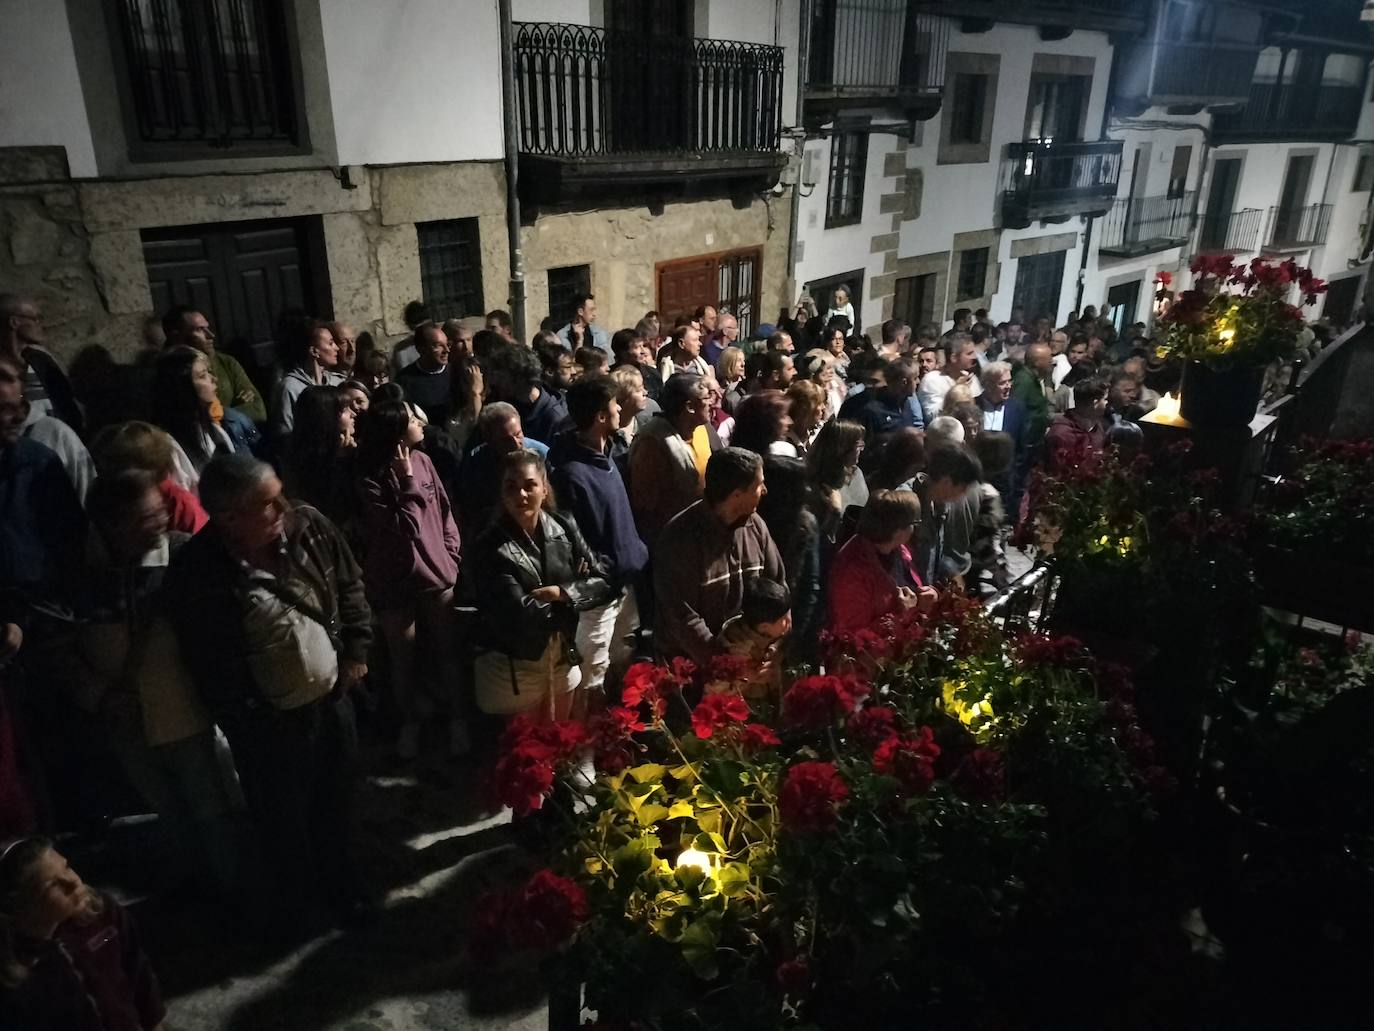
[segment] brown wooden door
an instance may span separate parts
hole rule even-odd
[[[666,332],[671,329],[675,319],[682,315],[692,315],[698,307],[707,304],[715,305],[718,301],[717,290],[718,259],[714,254],[658,264],[657,269],[657,308],[660,314],[660,321]]]
[[[317,317],[330,318],[328,278],[324,270],[322,234],[317,217],[240,222],[151,230],[142,232],[145,263],[155,311],[162,312],[176,304],[194,305],[205,314],[225,350],[241,360],[250,372],[269,368],[273,361],[273,329],[283,308],[300,308]]]

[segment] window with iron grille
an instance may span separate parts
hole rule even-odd
[[[957,282],[957,300],[978,299],[984,295],[988,268],[989,248],[972,248],[961,252]]]
[[[131,151],[137,157],[203,157],[207,149],[290,151],[306,146],[289,25],[291,4],[276,0],[115,0],[113,12],[122,46],[115,48],[122,64],[122,90]]]
[[[762,253],[758,248],[745,251],[736,251],[721,256],[718,263],[718,290],[720,299],[717,305],[718,310],[734,314],[738,323],[740,340],[747,340],[756,327],[759,299],[759,270],[761,265]]]
[[[548,269],[547,275],[549,322],[556,330],[570,324],[581,299],[591,293],[590,265],[582,265]]]
[[[861,220],[867,152],[867,134],[863,132],[843,132],[835,135],[832,141],[830,174],[826,221],[827,228],[855,223]]]
[[[417,223],[422,291],[422,296],[436,321],[482,314],[484,310],[478,226],[476,218]]]

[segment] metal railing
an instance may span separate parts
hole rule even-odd
[[[1039,631],[1044,627],[1052,606],[1054,586],[1053,566],[1044,558],[1000,591],[983,602],[985,612],[992,621],[1003,628]]]
[[[1003,171],[1004,191],[1011,197],[1024,200],[1032,205],[1083,200],[1110,204],[1116,193],[1121,170],[1123,145],[1119,139],[1088,142],[1025,141],[1009,144]]]
[[[225,148],[239,142],[298,143],[298,125],[290,53],[281,5],[273,0],[195,0],[120,0],[116,7],[133,105],[132,124],[141,142],[155,144],[196,143]]]
[[[1226,49],[1215,43],[1182,43],[1166,42],[1150,46],[1152,71],[1150,96],[1211,98],[1248,96],[1258,56],[1257,49]]]
[[[1304,139],[1341,138],[1352,136],[1356,129],[1364,91],[1360,85],[1329,85],[1281,84],[1272,83],[1252,83],[1245,107],[1239,112],[1215,115],[1213,134],[1220,137]]]
[[[1231,212],[1208,212],[1201,215],[1198,248],[1203,251],[1252,251],[1257,250],[1263,211],[1257,208],[1249,208]]]
[[[1100,250],[1108,252],[1138,254],[1177,245],[1187,239],[1192,230],[1196,193],[1189,191],[1175,197],[1164,196],[1118,199],[1103,220]]]
[[[516,23],[514,51],[520,149],[522,153],[558,156],[587,156],[643,153],[766,152],[778,149],[781,126],[783,51],[778,47],[710,39],[667,39],[559,23]]]
[[[1320,245],[1326,240],[1332,209],[1331,204],[1316,204],[1295,208],[1270,207],[1265,245],[1274,248],[1290,248]]]
[[[949,18],[911,11],[906,0],[816,0],[807,71],[807,93],[837,96],[893,96],[909,93],[937,93],[943,89],[950,28]]]

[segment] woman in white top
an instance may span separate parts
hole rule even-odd
[[[660,363],[660,375],[664,382],[677,373],[690,373],[713,379],[713,371],[701,354],[702,344],[699,330],[691,326],[682,326],[674,330],[670,343],[664,354]]]
[[[851,332],[857,332],[858,328],[855,323],[855,314],[847,288],[842,286],[835,289],[833,296],[832,307],[827,311],[825,321],[827,325],[837,316],[842,316],[848,320]]]

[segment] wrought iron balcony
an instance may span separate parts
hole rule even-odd
[[[1269,208],[1268,229],[1266,236],[1266,249],[1277,250],[1301,249],[1325,243],[1333,205],[1327,204],[1315,204],[1302,207],[1287,208],[1273,207]]]
[[[1259,47],[1228,47],[1215,43],[1183,43],[1162,42],[1128,45],[1117,53],[1116,92],[1119,98],[1142,105],[1197,105],[1242,104],[1249,98]]]
[[[1103,220],[1100,250],[1101,254],[1127,257],[1145,254],[1178,246],[1186,242],[1192,230],[1196,194],[1191,191],[1175,197],[1164,196],[1117,199]]]
[[[516,23],[514,51],[522,188],[543,199],[564,195],[569,188],[722,178],[756,178],[770,185],[787,160],[779,151],[782,109],[783,51],[778,47],[711,39],[675,39],[610,32],[594,27],[553,23]]]
[[[812,9],[804,99],[806,121],[816,126],[832,119],[837,112],[849,107],[890,105],[919,120],[926,120],[938,113],[943,91],[950,26],[949,19],[916,12],[906,0],[815,0]]]
[[[1263,210],[1256,208],[1248,208],[1232,212],[1207,212],[1201,217],[1198,247],[1199,251],[1251,252],[1257,250]]]
[[[1119,139],[1091,142],[1027,141],[1008,145],[1002,172],[1003,191],[1002,210],[1004,225],[1022,229],[1036,219],[1050,219],[1085,214],[1101,214],[1111,207],[1116,195],[1122,162],[1123,143]]]
[[[1271,139],[1292,140],[1337,140],[1350,138],[1356,130],[1363,98],[1363,87],[1356,85],[1328,85],[1314,86],[1295,84],[1255,83],[1251,86],[1245,108],[1239,112],[1215,115],[1212,137],[1218,142],[1234,142]]]

